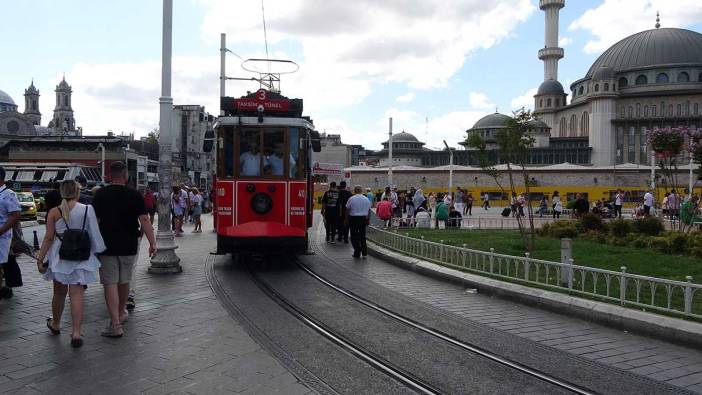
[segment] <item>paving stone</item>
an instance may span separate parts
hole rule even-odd
[[[205,276],[205,259],[215,240],[215,233],[206,232],[201,234],[188,234],[176,240],[184,272],[177,275],[150,275],[145,271],[148,266],[147,248],[142,245],[139,265],[137,269],[137,306],[125,326],[125,336],[120,339],[101,338],[100,332],[108,322],[101,285],[89,285],[86,294],[83,332],[85,345],[77,350],[70,348],[70,300],[66,303],[60,336],[51,336],[46,329],[46,317],[50,315],[51,285],[30,269],[24,272],[25,287],[16,289],[14,299],[0,300],[0,392],[23,393],[79,393],[122,394],[135,393],[164,394],[179,391],[183,393],[222,393],[230,391],[241,379],[219,373],[216,381],[199,381],[195,378],[183,376],[217,367],[222,373],[243,363],[236,360],[244,355],[254,355],[257,361],[255,369],[241,369],[241,375],[251,373],[250,383],[243,390],[255,386],[270,385],[271,379],[288,372],[277,360],[265,352],[225,310],[214,295]],[[307,387],[299,383],[290,389],[296,393],[310,392]],[[211,228],[211,216],[204,216],[203,228]],[[279,390],[272,386],[270,391]]]

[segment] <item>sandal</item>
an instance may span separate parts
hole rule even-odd
[[[82,347],[83,343],[83,341],[82,337],[75,338],[71,337],[71,341],[70,343],[73,348],[78,348]]]
[[[53,335],[60,335],[60,329],[56,329],[52,327],[53,319],[51,318],[47,318],[46,323],[47,321],[47,327]]]
[[[122,337],[124,333],[122,327],[122,325],[120,324],[114,327],[111,324],[101,332],[101,336],[111,338],[120,338]]]

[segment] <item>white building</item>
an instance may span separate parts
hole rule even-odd
[[[175,105],[172,112],[173,116],[172,120],[173,134],[172,151],[174,168],[180,171],[174,172],[174,180],[203,188],[209,188],[212,184],[212,177],[216,169],[214,152],[204,152],[205,133],[211,131],[214,123],[214,117],[206,112],[203,106],[195,105]]]

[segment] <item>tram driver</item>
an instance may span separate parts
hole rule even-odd
[[[246,177],[253,177],[261,175],[261,162],[262,156],[259,147],[259,140],[255,137],[248,140],[247,144],[248,148],[248,151],[244,152],[240,155],[240,175]]]
[[[270,167],[270,174],[276,176],[282,176],[284,173],[284,162],[283,158],[285,153],[285,146],[283,142],[276,142],[274,145],[274,149],[272,154],[267,157],[267,163]],[[296,169],[296,162],[291,152],[289,156],[289,162],[290,168],[289,172],[291,178],[295,177]]]

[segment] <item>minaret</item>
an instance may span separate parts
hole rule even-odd
[[[25,108],[24,113],[31,121],[35,125],[40,125],[41,121],[41,114],[39,110],[39,101],[40,93],[33,84],[33,78],[30,86],[26,89],[24,94],[25,100]]]
[[[545,47],[539,50],[538,56],[544,63],[544,81],[553,80],[558,81],[558,61],[564,57],[564,50],[558,46],[559,13],[561,8],[565,7],[565,0],[540,0],[539,8],[545,12]]]
[[[565,0],[540,0],[540,9],[545,12],[545,47],[538,51],[538,56],[544,63],[544,80],[539,87],[535,96],[534,112],[537,117],[547,124],[551,129],[552,133],[557,133],[556,120],[557,111],[567,105],[567,96],[562,86],[558,81],[558,61],[564,57],[564,51],[558,45],[559,12],[565,5]]]
[[[71,131],[75,130],[75,124],[71,102],[72,89],[67,83],[64,76],[61,82],[56,87],[56,105],[52,122],[55,129],[65,131]]]

